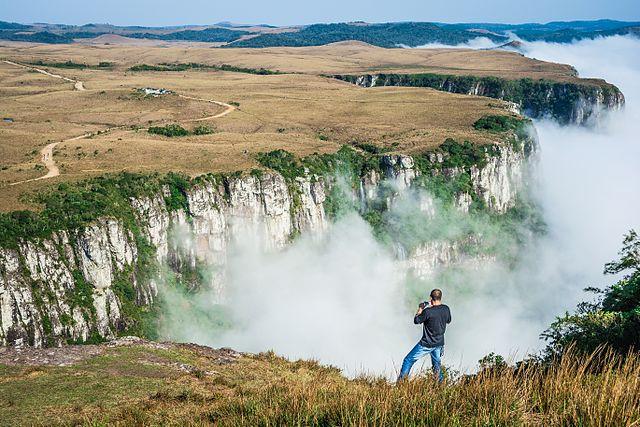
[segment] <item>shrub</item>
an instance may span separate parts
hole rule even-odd
[[[374,154],[382,154],[393,150],[391,147],[381,147],[377,145],[369,143],[362,143],[354,142],[353,145],[362,150],[369,153]]]
[[[284,74],[278,71],[270,70],[263,68],[253,68],[239,67],[226,64],[218,65],[214,65],[195,63],[161,63],[157,65],[140,64],[129,67],[129,71],[164,71],[168,72],[173,71],[184,71],[192,69],[199,70],[212,70],[234,72],[262,75],[267,75]]]
[[[590,353],[604,345],[623,355],[630,351],[640,349],[640,236],[632,230],[625,237],[619,260],[605,264],[605,273],[618,276],[625,273],[616,283],[603,290],[588,288],[586,290],[600,294],[600,298],[594,302],[584,302],[579,305],[575,313],[559,317],[542,336],[550,342],[547,351],[549,357],[564,353],[569,347],[583,353]]]
[[[214,133],[214,129],[211,128],[205,125],[199,125],[194,128],[192,132],[195,135],[205,135]]]
[[[286,179],[291,180],[296,177],[304,175],[304,169],[300,163],[293,154],[281,149],[280,149],[265,153],[259,153],[257,156],[257,161],[262,165],[268,168],[270,168],[282,174]]]
[[[189,131],[177,124],[169,124],[169,125],[158,127],[150,127],[148,130],[149,133],[162,135],[168,137],[178,137],[185,136],[189,135]]]
[[[473,127],[478,130],[485,130],[493,132],[503,132],[511,130],[516,130],[521,124],[522,120],[516,117],[511,116],[499,115],[489,115],[481,118],[474,123]]]
[[[96,65],[91,65],[84,63],[77,63],[69,60],[62,62],[46,62],[39,60],[29,63],[30,64],[36,66],[49,67],[53,68],[74,69],[103,69],[110,68],[114,65],[113,63],[104,61],[100,62]]]

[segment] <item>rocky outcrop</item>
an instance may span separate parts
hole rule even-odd
[[[489,157],[486,165],[481,168],[475,166],[471,167],[471,181],[475,194],[492,210],[499,213],[503,213],[514,206],[517,196],[521,189],[526,168],[527,159],[523,151],[515,150],[511,146],[504,145],[495,147],[500,152],[496,155]],[[458,203],[462,205],[470,203],[469,197],[466,197]]]
[[[136,218],[135,231],[122,219],[105,217],[80,230],[63,230],[55,232],[48,238],[22,241],[16,248],[0,248],[0,345],[55,346],[70,342],[86,342],[96,338],[112,338],[127,330],[127,309],[151,305],[157,296],[160,283],[152,276],[141,276],[141,267],[153,261],[168,266],[177,274],[186,277],[204,265],[209,273],[199,278],[207,282],[194,284],[214,289],[219,299],[224,300],[225,267],[230,244],[251,235],[268,251],[285,247],[296,234],[320,234],[329,226],[325,206],[333,183],[320,176],[304,176],[289,180],[274,172],[240,176],[209,178],[195,182],[186,192],[186,202],[179,208],[170,209],[165,199],[171,195],[168,189],[158,194],[130,199]],[[462,211],[468,210],[472,199],[482,198],[489,209],[501,214],[514,205],[527,159],[526,151],[504,144],[482,167],[471,168],[472,193],[456,194],[456,203]],[[380,168],[366,173],[352,195],[364,206],[382,197],[390,207],[399,193],[411,188],[422,173],[411,156],[389,155],[381,158]],[[440,265],[459,258],[460,252],[457,242],[425,242],[408,253],[399,247],[399,258],[404,258],[408,266],[420,274],[426,274]],[[434,209],[433,199],[427,196],[420,203],[425,213]],[[454,176],[462,171],[438,169],[443,175]],[[443,162],[442,155],[434,155],[432,162]]]
[[[506,106],[508,110],[522,113],[532,118],[551,118],[563,124],[589,125],[597,122],[602,114],[622,108],[625,103],[624,95],[617,87],[602,80],[593,79],[571,82],[557,82],[543,79],[537,80],[528,79],[510,80],[494,77],[485,77],[430,74],[366,74],[362,75],[337,75],[333,77],[364,87],[385,86],[398,86],[427,87],[453,93],[490,97],[510,102]]]
[[[61,344],[61,339],[87,341],[92,331],[103,337],[114,337],[120,317],[120,301],[114,292],[113,285],[118,275],[134,262],[137,256],[136,247],[129,232],[117,221],[105,218],[97,223],[72,235],[66,231],[55,233],[49,240],[24,242],[18,249],[0,249],[0,344],[27,344],[37,346]]]

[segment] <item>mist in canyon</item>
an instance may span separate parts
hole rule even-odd
[[[450,45],[439,43],[431,43],[423,45],[412,47],[401,45],[399,46],[405,48],[428,49],[440,49],[438,48],[447,49],[455,48],[458,49],[487,49],[494,48],[498,46],[495,42],[490,39],[486,37],[476,37],[464,43],[461,43],[457,45]]]
[[[234,239],[226,268],[225,303],[220,305],[216,291],[207,289],[189,294],[169,285],[159,288],[166,302],[162,328],[164,337],[253,352],[272,350],[291,359],[310,358],[342,368],[349,375],[372,373],[393,377],[407,351],[419,340],[421,328],[412,324],[414,308],[436,286],[443,290],[445,303],[451,307],[453,320],[447,332],[445,364],[457,370],[472,370],[480,357],[494,351],[515,360],[544,346],[538,335],[559,315],[574,308],[578,301],[592,297],[581,290],[588,286],[605,286],[610,280],[602,275],[603,264],[615,258],[624,233],[631,228],[640,228],[640,192],[636,186],[640,182],[639,99],[640,40],[620,36],[568,44],[526,43],[528,57],[573,64],[583,77],[602,77],[621,88],[627,99],[626,110],[608,115],[596,128],[562,127],[547,121],[535,121],[541,145],[540,161],[529,193],[541,208],[548,231],[514,253],[513,236],[470,217],[461,216],[436,205],[430,218],[415,217],[426,195],[419,192],[408,193],[395,203],[396,230],[410,235],[417,220],[429,231],[455,234],[471,228],[493,244],[495,253],[509,256],[489,256],[464,262],[424,280],[407,278],[405,264],[397,252],[376,240],[369,225],[354,211],[341,216],[322,236],[300,236],[289,246],[279,251],[264,251],[254,232]],[[188,237],[177,237],[181,244],[189,245]]]

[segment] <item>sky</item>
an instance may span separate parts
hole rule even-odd
[[[183,0],[179,2],[172,0],[25,0],[21,1],[0,0],[0,20],[25,23],[41,22],[73,24],[98,23],[109,23],[117,25],[157,25],[210,24],[223,21],[243,23],[282,25],[305,24],[324,22],[345,22],[359,20],[370,22],[415,21],[442,22],[502,22],[506,23],[541,22],[560,20],[600,19],[604,18],[631,21],[640,20],[640,6],[637,0],[536,0],[534,8],[532,2],[519,0],[436,0],[407,0],[396,2],[368,0],[303,2],[298,0],[261,0],[241,1]]]

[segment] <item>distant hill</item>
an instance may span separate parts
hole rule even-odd
[[[265,34],[232,43],[229,47],[260,47],[283,46],[312,46],[350,40],[355,40],[382,47],[396,47],[400,45],[417,46],[432,43],[438,43],[455,45],[466,42],[478,36],[464,29],[448,29],[432,23],[420,23],[408,22],[403,23],[368,24],[360,23],[317,24],[305,27],[299,31],[273,34]],[[486,35],[491,39],[497,42],[506,42],[508,37],[498,35]]]
[[[244,47],[255,48],[285,46],[299,47],[304,46],[315,46],[353,40],[388,48],[403,46],[413,47],[433,43],[448,45],[458,45],[479,37],[486,37],[498,44],[505,44],[517,38],[527,41],[542,41],[562,43],[613,35],[640,35],[640,22],[627,22],[611,20],[590,21],[560,21],[543,24],[535,23],[513,24],[485,23],[459,23],[455,24],[416,22],[382,23],[374,24],[362,22],[320,24],[298,27],[286,27],[280,28],[264,24],[259,25],[237,24],[228,22],[199,26],[191,25],[164,27],[124,26],[120,27],[109,24],[87,24],[80,26],[39,23],[30,25],[0,21],[0,39],[44,43],[73,43],[75,39],[87,39],[109,34],[141,39],[222,43],[227,47]]]
[[[10,30],[0,30],[0,40],[5,40],[37,43],[58,44],[63,44],[72,43],[73,39],[63,35],[56,34],[46,31],[32,33],[22,32],[18,32]]]
[[[231,30],[224,28],[209,28],[201,30],[187,30],[172,32],[166,34],[138,33],[128,34],[127,37],[134,38],[140,38],[158,40],[162,40],[210,42],[223,42],[227,43],[236,40],[241,37],[250,33],[245,31]]]
[[[22,30],[30,28],[29,26],[17,23],[8,22],[2,21],[0,21],[0,30]]]

